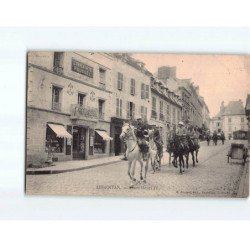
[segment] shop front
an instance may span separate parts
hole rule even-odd
[[[113,155],[117,156],[118,155],[124,154],[126,149],[125,146],[125,142],[120,139],[120,135],[122,131],[122,128],[123,124],[126,120],[120,118],[114,117],[112,117],[111,120],[110,130],[110,134],[113,139],[111,142],[110,149],[110,154]]]

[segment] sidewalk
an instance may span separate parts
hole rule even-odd
[[[62,173],[77,171],[96,167],[103,166],[111,164],[120,162],[124,162],[123,158],[123,154],[118,156],[111,156],[104,158],[100,158],[88,160],[74,160],[70,161],[54,162],[54,166],[49,166],[41,168],[27,168],[26,170],[26,174],[29,175],[57,174]],[[169,156],[167,152],[166,154],[166,148],[164,148],[163,151],[164,152],[163,165],[168,164]],[[202,144],[200,145],[207,143],[204,141],[200,143]]]
[[[125,160],[122,160],[123,156],[124,155],[120,155],[118,156],[110,156],[105,158],[101,158],[88,160],[76,160],[68,161],[56,162],[52,163],[55,165],[42,168],[27,168],[26,170],[26,174],[28,175],[49,174],[57,174],[67,172],[79,171],[80,170],[92,168],[100,166],[104,166],[113,163],[123,162]]]

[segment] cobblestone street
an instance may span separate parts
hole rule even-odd
[[[61,195],[114,196],[149,197],[156,196],[177,196],[188,197],[192,196],[207,197],[237,197],[239,184],[243,174],[244,167],[235,160],[232,164],[228,164],[226,155],[231,143],[227,141],[225,145],[221,145],[221,141],[217,146],[212,145],[208,146],[203,142],[201,146],[198,158],[199,162],[194,168],[189,159],[189,169],[181,175],[178,169],[168,165],[168,154],[165,153],[161,172],[152,174],[150,165],[146,184],[138,184],[132,189],[129,188],[129,178],[127,174],[127,163],[126,161],[79,171],[58,174],[44,175],[26,175],[26,194]],[[139,166],[137,163],[136,170],[136,178],[139,179]],[[247,163],[245,167],[248,167]]]

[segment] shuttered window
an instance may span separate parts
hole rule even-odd
[[[135,79],[131,79],[131,86],[130,91],[131,95],[135,95]]]
[[[118,90],[122,90],[123,88],[123,74],[119,72],[118,73],[117,86]]]

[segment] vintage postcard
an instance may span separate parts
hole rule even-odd
[[[27,195],[66,195],[140,197],[249,197],[249,160],[250,84],[250,56],[242,55],[154,54],[126,53],[39,51],[32,51],[27,54],[27,83],[25,189]]]

